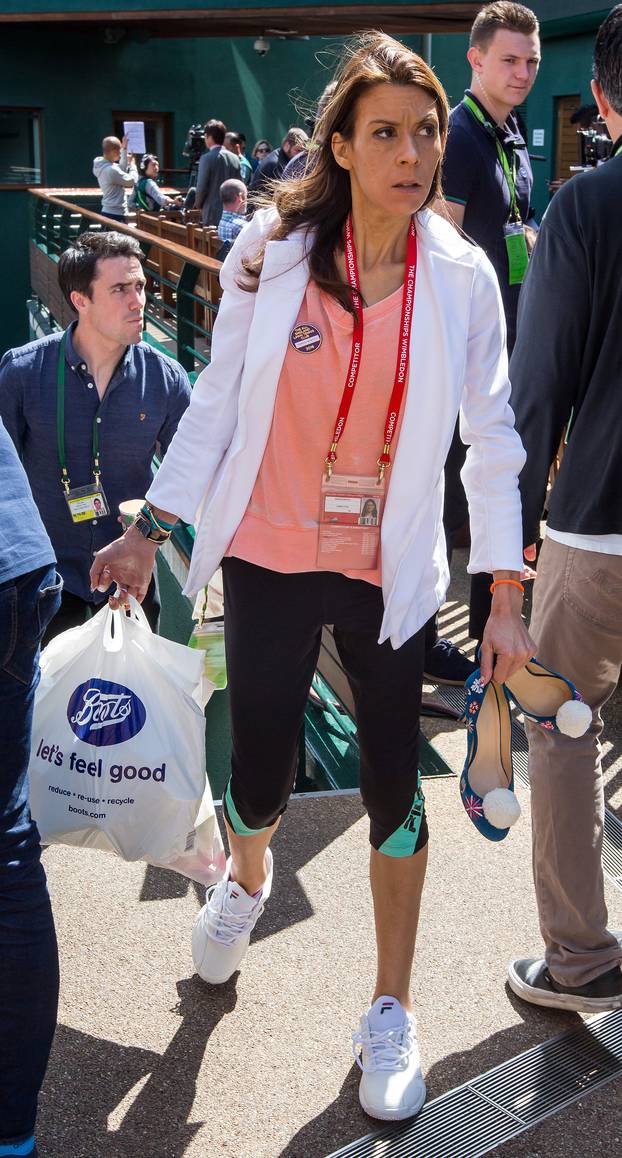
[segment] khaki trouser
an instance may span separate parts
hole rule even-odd
[[[601,858],[604,814],[604,800],[599,737],[603,726],[601,710],[617,686],[622,662],[622,557],[569,548],[547,538],[539,559],[530,631],[537,645],[536,656],[542,663],[570,679],[593,709],[593,724],[584,738],[572,739],[528,722],[529,770],[532,791],[533,867],[540,922],[548,968],[558,982],[572,987],[584,985],[608,970],[622,959],[622,952],[616,939],[608,933]]]

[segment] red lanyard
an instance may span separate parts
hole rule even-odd
[[[391,463],[390,451],[406,386],[417,266],[417,241],[413,216],[409,225],[406,265],[402,304],[400,334],[394,382],[385,423],[383,450],[377,461],[379,483],[383,479],[386,469]],[[337,448],[345,427],[358,377],[363,343],[363,313],[358,270],[350,213],[345,224],[345,256],[347,276],[352,292],[352,298],[355,311],[350,362],[330,449],[325,459],[327,478],[330,478],[337,455]]]

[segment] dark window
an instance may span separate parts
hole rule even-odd
[[[0,107],[0,186],[41,185],[43,180],[42,118],[41,110],[28,108],[12,108]]]

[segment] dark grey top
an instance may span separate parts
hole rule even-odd
[[[202,224],[218,226],[223,208],[220,196],[220,187],[224,181],[233,178],[241,180],[241,170],[239,157],[229,152],[224,146],[210,148],[200,157],[198,170],[195,205],[197,209],[202,209]]]
[[[57,449],[56,386],[61,333],[56,333],[7,352],[0,363],[0,415],[22,459],[34,498],[57,556],[58,567],[68,591],[96,604],[107,598],[103,593],[90,591],[89,572],[94,553],[123,533],[117,520],[120,501],[144,497],[152,479],[151,464],[157,443],[164,454],[190,399],[190,385],[183,367],[144,342],[127,347],[100,402],[92,375],[77,356],[72,339],[75,322],[67,332],[65,378],[65,453],[72,489],[93,482],[92,431],[94,417],[100,418],[99,429],[101,481],[111,513],[97,520],[74,525],[64,495]]]
[[[537,539],[544,502],[548,473],[563,434],[570,422],[569,438],[549,506],[548,525],[561,532],[599,536],[622,533],[622,236],[619,226],[620,201],[622,194],[622,155],[591,171],[573,177],[556,193],[545,214],[520,297],[517,340],[510,366],[511,402],[516,418],[516,427],[528,455],[520,479],[526,545]]]

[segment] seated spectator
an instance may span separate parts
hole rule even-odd
[[[252,177],[253,171],[253,167],[243,151],[243,135],[236,132],[230,131],[226,133],[224,144],[226,149],[238,157],[240,164],[240,176],[245,185],[248,186]]]
[[[93,171],[102,191],[101,214],[118,222],[127,223],[127,191],[133,188],[139,178],[132,154],[127,151],[128,139],[125,135],[122,141],[112,135],[104,138],[102,144],[102,155],[95,158],[93,162]]]
[[[303,151],[309,139],[307,133],[301,128],[294,127],[289,129],[282,142],[281,147],[273,150],[261,161],[253,176],[249,187],[252,194],[256,194],[267,191],[270,181],[280,179],[289,160]]]
[[[157,212],[162,209],[177,209],[183,206],[183,198],[179,196],[173,199],[167,196],[158,186],[156,182],[160,168],[159,159],[153,154],[145,154],[140,161],[139,168],[140,175],[129,201],[130,206],[150,212]]]
[[[228,179],[220,187],[220,195],[223,206],[223,212],[218,227],[218,236],[222,242],[233,242],[246,222],[247,190],[243,181],[235,179]]]
[[[259,139],[256,143],[252,151],[251,158],[251,162],[254,172],[258,166],[272,150],[272,144],[266,139]]]

